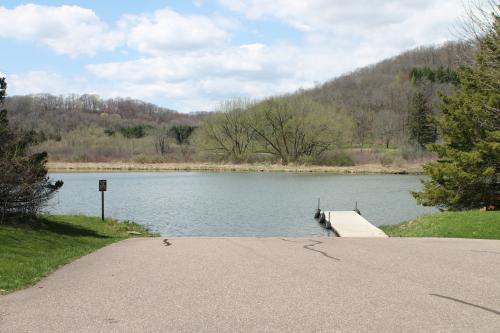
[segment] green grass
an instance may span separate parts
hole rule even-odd
[[[437,237],[460,238],[493,239],[500,239],[500,211],[491,211],[487,212],[473,211],[467,211],[463,212],[445,212],[428,215],[420,217],[415,220],[395,225],[385,225],[380,227],[386,234],[392,237]]]
[[[12,291],[32,285],[58,267],[111,243],[134,236],[130,231],[141,233],[141,236],[153,236],[146,229],[137,224],[129,222],[118,222],[109,218],[103,222],[100,218],[81,216],[57,216],[43,215],[34,223],[27,224],[13,223],[0,225],[0,294]]]

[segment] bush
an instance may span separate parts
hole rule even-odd
[[[381,155],[380,156],[380,162],[383,166],[387,166],[392,165],[394,161],[394,157],[388,154],[383,154]]]
[[[416,147],[412,145],[405,145],[400,149],[400,153],[402,158],[407,161],[412,161],[417,160],[421,158],[423,154],[422,150],[421,150]]]
[[[120,131],[122,135],[126,138],[142,138],[146,135],[146,131],[151,127],[142,125],[135,125],[137,126],[128,127],[124,127],[120,128]]]
[[[333,151],[325,152],[315,159],[314,158],[313,164],[317,165],[332,166],[351,166],[355,165],[355,164],[351,156],[344,150],[335,150]]]

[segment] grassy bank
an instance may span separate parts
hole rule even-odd
[[[0,225],[0,293],[4,293],[32,285],[58,267],[104,246],[123,239],[134,236],[134,232],[139,233],[143,236],[152,236],[149,232],[138,224],[125,222],[121,223],[107,218],[103,223],[100,218],[81,216],[41,216],[39,223],[30,226],[10,224],[6,225]]]
[[[464,212],[445,212],[428,215],[420,217],[412,221],[406,222],[396,225],[391,225],[379,226],[385,233],[392,237],[437,237],[460,238],[495,239],[500,239],[500,211],[481,212],[479,211],[468,211]]]
[[[380,164],[365,164],[345,167],[337,166],[288,165],[270,164],[226,164],[204,163],[138,163],[116,162],[103,163],[91,162],[51,162],[47,164],[50,172],[81,172],[104,171],[210,171],[263,172],[308,172],[329,173],[362,174],[419,174],[423,172],[420,164],[410,164],[403,167],[389,166],[384,166]]]

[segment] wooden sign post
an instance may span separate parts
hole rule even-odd
[[[104,222],[104,192],[107,191],[107,180],[99,180],[99,190],[101,193],[101,217]]]

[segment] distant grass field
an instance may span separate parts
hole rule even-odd
[[[4,293],[32,285],[58,267],[111,243],[134,236],[131,232],[139,233],[143,236],[153,236],[150,232],[138,224],[127,222],[118,222],[108,218],[103,222],[100,218],[81,216],[48,216],[40,216],[39,223],[29,225],[21,224],[14,224],[0,225],[0,293]]]
[[[479,211],[467,211],[463,212],[445,212],[428,215],[420,217],[412,221],[406,222],[396,225],[385,225],[380,227],[385,233],[392,237],[437,237],[460,238],[493,239],[500,239],[500,211],[481,212]]]

